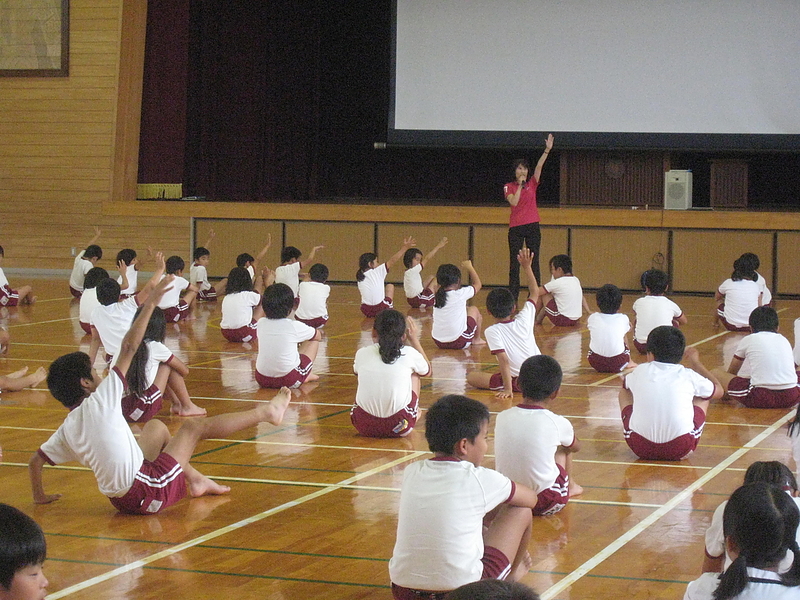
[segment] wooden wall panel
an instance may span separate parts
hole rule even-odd
[[[745,252],[754,252],[759,256],[761,264],[760,271],[768,278],[772,272],[772,260],[773,234],[768,232],[679,230],[673,232],[673,290],[689,292],[714,292],[724,280],[731,276],[733,261]]]
[[[400,247],[404,238],[410,235],[414,237],[418,247],[425,255],[444,237],[448,237],[448,244],[434,256],[433,260],[427,264],[422,279],[435,274],[439,264],[450,263],[458,265],[464,260],[468,258],[469,240],[469,226],[465,225],[415,225],[381,224],[378,227],[378,255],[381,262],[385,261],[395,253]],[[391,270],[386,281],[402,285],[405,268],[401,260]],[[364,250],[358,252],[353,262],[357,267],[357,257],[362,252],[367,252],[371,250]],[[397,297],[402,299],[402,290]]]
[[[775,283],[777,292],[781,294],[800,294],[800,251],[800,232],[778,232],[777,237],[777,273]],[[759,272],[763,273],[766,277],[770,277],[771,271],[765,271],[763,256],[759,255],[762,263],[762,267]]]
[[[231,269],[236,266],[236,257],[245,251],[255,257],[263,248],[271,235],[271,246],[261,266],[269,266],[272,270],[278,266],[282,244],[283,226],[281,221],[244,220],[227,220],[197,219],[194,223],[194,247],[206,244],[212,229],[215,235],[208,248],[211,254],[211,259],[208,271],[209,277],[226,277]],[[188,262],[192,260],[194,248],[191,246],[180,255]]]
[[[716,208],[745,208],[748,203],[748,161],[731,159],[712,159],[711,163],[710,180],[710,206]]]
[[[646,152],[626,153],[614,152],[574,151],[561,159],[561,203],[569,205],[646,206],[658,207],[663,204],[663,190],[664,172],[663,157],[662,153]]]
[[[316,256],[314,262],[320,262],[329,267],[330,281],[342,281],[355,282],[355,276],[358,266],[358,257],[362,252],[373,251],[374,224],[368,223],[349,223],[307,222],[287,221],[285,233],[285,244],[298,247],[306,257],[314,245],[326,246]],[[367,249],[361,251],[362,246]]]

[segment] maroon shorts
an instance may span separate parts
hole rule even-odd
[[[604,373],[616,373],[623,370],[630,360],[630,351],[626,348],[625,352],[613,357],[607,357],[594,353],[590,350],[588,353],[588,362],[597,372]]]
[[[84,323],[86,322],[79,321],[80,326],[84,332],[88,335],[91,335],[91,325],[88,323]]]
[[[213,286],[208,289],[199,291],[197,294],[197,299],[204,301],[217,301],[217,291]]]
[[[497,579],[504,580],[510,574],[511,562],[499,549],[489,546],[485,546],[484,550],[484,554],[481,560],[483,564],[483,569],[481,580],[486,579]],[[450,590],[446,591],[431,591],[410,589],[392,583],[392,592],[394,600],[444,600]]]
[[[306,355],[300,354],[300,364],[290,372],[281,377],[269,377],[262,374],[256,370],[255,375],[256,380],[261,387],[274,389],[278,389],[282,387],[295,388],[300,386],[306,379],[311,372],[313,364],[310,358]]]
[[[572,319],[561,314],[558,309],[555,299],[551,299],[545,307],[546,315],[555,326],[565,326],[569,327],[579,325],[579,319]]]
[[[555,481],[550,488],[541,491],[538,495],[538,501],[536,505],[533,509],[533,515],[538,516],[544,516],[556,514],[562,510],[566,505],[569,499],[569,478],[564,468],[558,463],[559,474]]]
[[[328,316],[323,316],[312,319],[301,319],[295,315],[296,320],[316,329],[322,327],[326,324],[328,320]]]
[[[186,486],[184,473],[179,463],[169,454],[163,452],[152,462],[145,460],[135,478],[133,485],[124,496],[109,499],[119,512],[131,514],[153,514],[177,502],[186,495]]]
[[[642,354],[647,354],[647,346],[646,342],[644,343],[639,342],[639,341],[634,339],[633,342],[638,352]]]
[[[121,403],[123,415],[128,422],[133,422],[144,423],[150,420],[158,413],[162,406],[163,400],[162,394],[155,383],[141,394],[129,394],[123,397]]]
[[[119,299],[120,302],[132,297],[136,295],[136,293],[131,293],[133,294],[120,294]]]
[[[727,330],[735,332],[751,332],[749,325],[739,326],[729,323],[725,318],[724,313],[724,302],[718,306],[717,313],[720,321]]]
[[[413,429],[419,416],[418,398],[416,393],[412,392],[412,399],[408,405],[393,415],[383,418],[371,415],[358,405],[354,405],[350,414],[352,424],[361,435],[368,437],[391,438],[407,436]]]
[[[180,300],[177,306],[170,307],[163,310],[164,315],[166,322],[177,322],[186,318],[189,313],[189,306],[184,300]]]
[[[490,380],[489,389],[493,391],[499,391],[504,389],[504,385],[502,377],[502,373],[492,373]],[[515,392],[522,393],[522,391],[518,385],[518,377],[512,377],[512,390]]]
[[[461,349],[468,348],[471,344],[477,332],[477,323],[474,318],[468,316],[466,322],[466,329],[458,339],[448,342],[440,342],[439,340],[433,339],[438,348],[443,349]]]
[[[796,386],[788,389],[778,390],[752,386],[750,379],[736,376],[731,380],[728,389],[728,396],[740,402],[748,408],[790,408],[800,402],[800,389]]]
[[[421,293],[414,297],[407,297],[408,304],[413,308],[424,308],[433,306],[435,295],[427,286]]]
[[[75,298],[81,298],[83,292],[82,290],[78,290],[70,286],[69,288],[72,296]]]
[[[701,408],[694,406],[694,427],[692,431],[667,442],[663,443],[654,443],[630,429],[629,423],[633,410],[633,404],[622,409],[622,416],[624,435],[626,442],[632,451],[640,458],[651,460],[680,460],[687,457],[696,448],[704,427],[706,416]]]
[[[386,296],[382,302],[378,304],[374,305],[368,305],[362,303],[360,307],[362,312],[366,317],[371,318],[377,316],[381,312],[385,310],[394,308],[393,305],[392,298]]]
[[[252,321],[249,325],[234,329],[229,329],[221,328],[222,335],[227,341],[234,342],[249,342],[253,340],[256,335],[256,322]]]
[[[18,305],[19,297],[18,291],[12,289],[6,285],[7,286],[0,286],[0,306],[12,307]]]

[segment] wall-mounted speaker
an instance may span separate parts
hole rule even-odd
[[[664,196],[664,208],[670,210],[686,210],[692,208],[692,172],[688,170],[671,170],[665,173]]]

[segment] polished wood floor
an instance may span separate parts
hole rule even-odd
[[[371,321],[362,319],[355,287],[334,287],[329,307],[331,316],[316,368],[321,381],[296,395],[283,426],[262,425],[230,439],[206,441],[197,448],[194,466],[233,488],[229,496],[186,500],[156,516],[120,516],[98,491],[92,474],[74,464],[45,470],[46,490],[64,497],[46,507],[32,504],[26,468],[28,458],[62,421],[66,412],[43,387],[0,395],[0,500],[27,511],[42,525],[48,541],[47,573],[51,598],[94,599],[99,598],[390,599],[387,565],[394,543],[398,491],[404,466],[427,455],[421,427],[405,440],[373,440],[356,436],[347,416],[354,397],[353,356],[358,347],[369,342]],[[747,409],[727,403],[713,403],[699,450],[686,461],[669,464],[638,461],[623,442],[617,404],[618,376],[598,375],[586,364],[587,329],[559,330],[546,326],[535,331],[541,350],[557,358],[566,372],[557,411],[570,418],[584,446],[575,461],[575,478],[587,491],[557,516],[535,519],[530,551],[534,563],[524,581],[549,599],[681,598],[687,582],[698,576],[703,556],[703,535],[714,508],[740,483],[745,468],[754,460],[781,460],[794,467],[785,428],[787,411]],[[187,383],[194,400],[212,414],[245,408],[275,394],[258,388],[253,376],[254,350],[224,341],[220,334],[218,306],[201,305],[198,321],[169,329],[168,344],[192,368]],[[16,286],[31,282],[40,301],[33,307],[0,310],[0,318],[12,335],[11,351],[0,359],[0,374],[25,366],[36,368],[67,352],[89,346],[77,324],[77,304],[69,297],[65,280],[11,280]],[[469,369],[493,367],[489,350],[439,351],[431,343],[429,314],[415,313],[424,322],[424,344],[433,362],[433,376],[423,384],[421,403],[425,408],[443,393],[466,393],[488,404],[494,414],[510,405],[488,393],[467,388],[464,376]],[[710,368],[729,362],[739,336],[711,327],[711,298],[677,297],[690,321],[684,332]],[[800,315],[800,301],[778,301],[782,328],[792,341],[792,321]],[[168,409],[161,412],[171,428],[178,428],[181,419],[168,417]],[[486,466],[494,465],[491,446]],[[623,306],[630,312],[633,296]]]

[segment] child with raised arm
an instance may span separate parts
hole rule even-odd
[[[209,282],[207,271],[208,266],[210,262],[210,253],[208,247],[215,236],[213,229],[209,232],[209,237],[205,245],[195,249],[193,255],[193,262],[190,268],[190,275],[189,279],[190,283],[198,288],[197,296],[197,300],[212,302],[217,300],[218,294],[216,287]],[[227,279],[222,279],[218,284],[223,293],[226,288]]]
[[[577,326],[583,313],[591,313],[588,304],[583,296],[583,291],[579,280],[572,272],[572,260],[567,254],[561,254],[551,258],[549,265],[552,280],[543,286],[542,306],[536,318],[536,324],[541,324],[546,316],[556,326]]]
[[[295,319],[317,329],[324,326],[328,320],[327,302],[330,292],[330,286],[326,284],[329,274],[328,266],[317,262],[309,269],[308,280],[300,283],[298,292],[299,302],[295,315]]]
[[[501,371],[492,374],[479,371],[470,371],[467,376],[468,383],[477,388],[494,390],[496,398],[513,398],[513,391],[521,392],[517,382],[520,367],[527,358],[541,354],[536,343],[533,330],[539,289],[532,267],[533,257],[529,249],[523,247],[518,256],[518,261],[528,280],[529,296],[523,308],[515,316],[516,304],[514,296],[508,289],[502,288],[493,289],[488,295],[486,301],[487,311],[495,318],[495,323],[485,329],[484,336],[491,352],[497,359]]]
[[[95,235],[90,241],[84,250],[78,253],[75,259],[69,282],[70,291],[73,297],[80,298],[83,292],[84,280],[86,274],[102,257],[102,249],[94,243],[100,238],[101,230],[95,226]]]
[[[33,295],[31,286],[23,286],[16,289],[11,288],[2,268],[0,267],[0,306],[4,306],[11,307],[19,305],[29,305],[35,303],[36,299]],[[4,259],[4,249],[0,245],[0,264],[1,266]]]
[[[41,527],[30,517],[16,508],[5,504],[0,504],[0,600],[44,600],[48,581],[43,572],[43,564],[46,558],[46,541]]]
[[[648,362],[639,365],[623,379],[623,387],[618,394],[625,440],[633,452],[640,458],[654,460],[681,460],[695,450],[703,430],[710,400],[722,398],[723,389],[716,377],[701,364],[697,348],[686,348],[684,334],[673,326],[659,326],[652,331],[647,340]],[[687,368],[680,364],[682,358],[693,368]]]
[[[461,266],[470,274],[471,285],[461,286],[461,272],[457,266],[452,264],[441,264],[437,271],[437,280],[439,287],[435,295],[433,315],[432,337],[437,346],[442,349],[467,349],[471,344],[480,345],[487,343],[481,338],[482,317],[477,306],[467,306],[467,301],[478,293],[482,286],[481,281],[470,260],[464,260]]]
[[[116,363],[108,377],[100,381],[86,354],[78,352],[62,356],[51,364],[47,380],[52,395],[70,410],[64,422],[30,459],[29,470],[34,501],[40,505],[58,500],[61,495],[45,493],[42,476],[44,465],[75,461],[92,469],[100,490],[120,512],[135,514],[154,514],[180,500],[187,492],[192,496],[227,493],[229,488],[216,483],[196,470],[189,462],[197,443],[207,438],[222,438],[265,421],[279,426],[290,400],[290,391],[284,388],[270,403],[260,404],[254,409],[199,419],[186,420],[173,437],[162,421],[153,420],[145,424],[137,441],[123,417],[121,403],[126,385],[126,376],[135,353],[141,343],[152,312],[174,279],[169,276],[162,280],[149,296],[122,342]]]
[[[427,278],[423,284],[421,272],[431,258],[442,248],[447,244],[448,239],[444,236],[437,245],[424,257],[419,248],[408,248],[403,257],[403,262],[406,269],[404,276],[404,291],[409,305],[413,308],[425,308],[433,305],[434,297],[437,287],[435,283],[435,274]]]
[[[167,322],[178,322],[182,320],[194,320],[192,310],[198,289],[183,277],[185,262],[180,256],[175,255],[168,258],[165,264],[166,275],[174,275],[173,284],[161,300],[159,306],[164,312]]]
[[[231,342],[250,342],[255,338],[257,330],[255,323],[265,315],[261,305],[264,286],[270,286],[274,279],[274,272],[266,268],[258,274],[254,283],[245,267],[236,267],[230,271],[227,280],[225,297],[222,303],[222,316],[220,324],[221,333],[225,339]]]
[[[628,344],[627,335],[631,328],[630,320],[627,315],[619,312],[623,297],[618,287],[612,284],[605,284],[596,292],[596,301],[600,311],[590,315],[587,321],[587,325],[590,335],[588,362],[599,373],[616,373],[638,365],[630,359],[630,352]]]
[[[271,234],[267,234],[267,241],[265,245],[255,258],[254,256],[246,252],[239,254],[236,259],[236,266],[244,268],[248,271],[252,281],[255,282],[256,277],[259,270],[259,266],[263,261],[271,245]]]
[[[523,400],[521,404],[503,411],[498,415],[495,430],[495,462],[497,470],[510,478],[531,488],[538,496],[538,501],[533,510],[534,515],[552,515],[563,509],[570,497],[580,495],[584,490],[572,479],[572,454],[580,450],[580,443],[570,422],[565,418],[549,410],[552,402],[558,395],[562,378],[562,369],[555,359],[544,354],[526,359],[520,368],[519,385],[522,390]]]
[[[136,294],[138,287],[138,281],[139,263],[136,251],[128,248],[118,251],[116,258],[116,262],[119,267],[125,269],[124,276],[121,272],[117,280],[121,287],[121,299],[126,299]],[[125,281],[128,284],[124,287],[121,286]]]
[[[355,403],[351,411],[351,423],[361,435],[372,437],[404,437],[412,432],[419,414],[420,378],[430,374],[431,366],[421,345],[419,327],[412,317],[404,318],[401,313],[392,308],[380,313],[375,319],[373,330],[373,338],[377,343],[358,350],[355,356],[354,371],[359,377]]]
[[[658,326],[667,326],[671,325],[676,327],[687,324],[687,318],[678,305],[664,295],[668,289],[669,279],[667,273],[656,269],[651,269],[645,272],[642,279],[647,295],[636,300],[633,305],[633,310],[635,315],[634,328],[634,345],[641,354],[647,354],[647,339],[650,332]]]
[[[295,298],[297,298],[300,280],[300,271],[312,262],[317,251],[324,249],[324,245],[314,246],[306,258],[301,260],[302,252],[297,248],[293,246],[288,246],[282,249],[281,254],[281,265],[275,269],[275,282],[284,284],[289,286],[293,293]]]
[[[392,265],[402,258],[407,250],[415,245],[414,237],[406,237],[403,242],[401,248],[384,263],[379,264],[377,255],[370,252],[362,254],[359,259],[359,268],[356,274],[357,285],[361,296],[361,311],[368,318],[375,317],[382,311],[393,307],[394,285],[385,283],[388,272]]]
[[[436,401],[426,414],[425,436],[434,457],[409,464],[404,470],[401,488],[396,542],[389,566],[393,595],[396,600],[443,597],[444,593],[471,582],[489,578],[519,580],[528,570],[530,559],[527,549],[531,531],[531,510],[539,500],[531,489],[481,465],[488,447],[489,410],[484,404],[464,396],[448,395]],[[493,518],[484,528],[484,519],[490,512]]]

